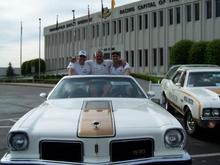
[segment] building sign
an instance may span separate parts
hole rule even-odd
[[[77,22],[78,25],[90,22],[92,21],[92,18],[88,19],[90,20],[86,19],[85,19],[78,21]]]
[[[61,29],[69,28],[75,26],[76,23],[74,22],[75,23],[71,22],[73,23],[69,23],[62,25],[58,25],[58,26],[57,28],[55,24],[55,27],[49,29],[50,32],[57,31]],[[91,22],[92,20],[92,18],[88,19],[90,20],[86,19],[85,19],[77,21],[77,23],[78,25],[86,23],[88,23],[88,21]]]
[[[124,14],[128,13],[133,12],[135,11],[135,7],[129,7],[131,8],[127,8],[120,10],[120,14]]]
[[[158,0],[157,3],[154,1],[148,2],[144,4],[139,5],[137,6],[137,10],[141,10],[149,8],[157,7],[159,4],[159,6],[163,5],[167,3],[179,2],[181,0]],[[136,8],[134,7],[128,7],[130,8],[126,8],[119,11],[120,14],[124,14],[132,12],[135,12]]]

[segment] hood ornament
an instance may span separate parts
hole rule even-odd
[[[99,121],[93,121],[92,124],[95,129],[99,129],[101,124],[100,123]]]

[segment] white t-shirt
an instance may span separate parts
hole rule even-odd
[[[113,66],[113,64],[111,65],[110,70],[110,74],[115,75],[121,75],[125,74],[125,70],[130,68],[129,64],[127,63],[126,62],[125,66],[121,66],[117,67]]]
[[[110,74],[110,69],[112,62],[112,60],[104,60],[103,63],[99,64],[95,63],[97,62],[92,60],[87,60],[86,63],[89,64],[91,70],[90,74],[95,75],[106,75]]]
[[[86,75],[90,73],[90,66],[86,63],[83,64],[85,65],[80,65],[79,62],[75,62],[75,63],[70,62],[67,68],[71,68],[75,70],[75,74],[78,75]]]

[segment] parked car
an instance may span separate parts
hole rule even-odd
[[[9,150],[1,160],[1,165],[10,164],[93,164],[166,164],[191,164],[191,157],[184,149],[186,141],[185,131],[177,120],[173,116],[158,105],[150,100],[147,95],[134,78],[127,76],[115,76],[90,75],[86,76],[67,76],[61,79],[47,97],[45,102],[40,105],[29,112],[16,122],[9,132],[8,137],[8,144]],[[40,96],[46,96],[45,93]]]
[[[192,67],[188,66],[181,66],[171,75],[167,78],[165,77],[161,82],[162,96],[165,100],[166,106],[165,106],[168,111],[172,113],[176,110],[184,116],[184,122],[185,128],[188,134],[193,136],[199,134],[201,128],[213,128],[220,123],[220,67],[214,66],[196,66]]]

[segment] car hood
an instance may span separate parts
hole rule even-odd
[[[196,97],[200,99],[205,100],[209,99],[212,100],[214,99],[219,100],[220,92],[220,88],[210,87],[196,87],[192,88],[188,88],[188,92],[189,91]]]
[[[70,99],[48,100],[38,107],[34,109],[27,114],[19,120],[13,128],[13,129],[17,130],[23,130],[41,137],[46,136],[54,137],[59,138],[64,137],[72,139],[74,137],[79,137],[78,132],[82,114],[83,105],[88,101],[107,101],[111,104],[112,112],[112,119],[114,130],[113,136],[128,136],[125,134],[129,133],[137,134],[147,132],[142,130],[154,130],[161,129],[165,126],[169,127],[174,125],[178,127],[181,127],[178,121],[171,115],[163,109],[158,105],[152,102],[147,99],[118,99],[112,99],[105,98],[107,99]],[[97,116],[92,116],[95,117],[91,120],[97,121],[102,120]]]

